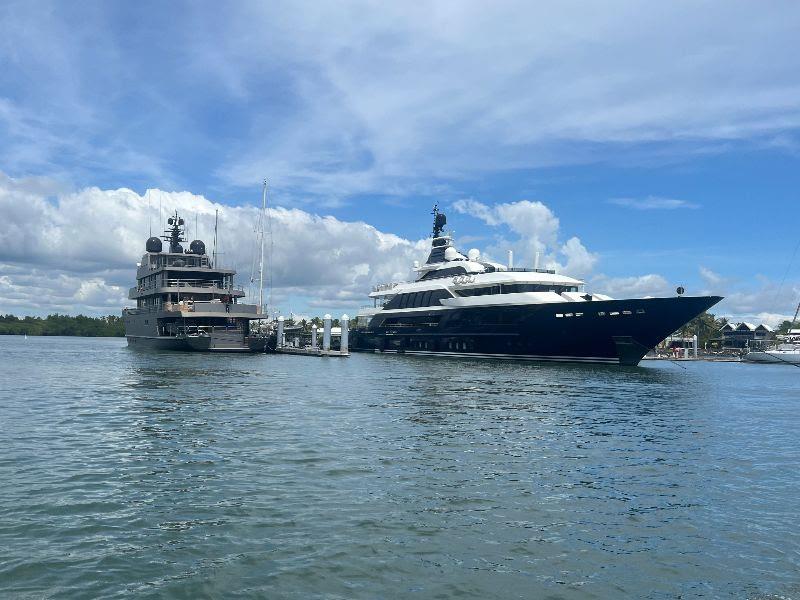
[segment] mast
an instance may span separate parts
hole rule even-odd
[[[217,241],[218,219],[218,209],[215,209],[215,217],[214,234],[213,251],[213,255],[212,259],[213,261],[213,265],[216,269],[217,249]]]
[[[264,274],[264,223],[266,212],[267,186],[267,180],[264,178],[263,185],[262,204],[260,222],[260,260],[259,283],[259,312],[263,312]]]

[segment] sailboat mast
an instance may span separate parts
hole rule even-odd
[[[266,213],[267,181],[265,178],[263,182],[262,207],[260,221],[260,261],[259,284],[259,311],[263,312],[264,305],[263,301],[264,285],[264,222]]]
[[[215,209],[215,219],[214,232],[213,255],[212,259],[213,261],[213,265],[216,269],[217,257],[217,241],[218,219],[218,209]]]

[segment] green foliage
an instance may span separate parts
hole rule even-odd
[[[788,320],[784,320],[778,327],[774,333],[783,335],[788,333],[789,329],[793,328],[792,326],[792,322]]]
[[[726,318],[716,318],[714,314],[707,312],[703,312],[685,325],[676,333],[683,337],[690,337],[696,333],[698,336],[698,344],[700,348],[705,347],[707,343],[720,337],[719,330],[728,322]]]
[[[72,316],[53,314],[45,318],[37,317],[30,317],[20,318],[10,315],[0,315],[0,335],[60,336],[115,337],[124,337],[124,326],[120,316],[90,317],[82,315]]]

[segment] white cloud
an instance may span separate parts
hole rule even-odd
[[[699,272],[702,279],[706,285],[713,289],[719,289],[726,283],[726,279],[717,273],[706,267],[699,265]]]
[[[211,252],[214,212],[219,211],[219,261],[239,269],[239,281],[247,285],[256,254],[254,226],[257,218],[257,208],[226,206],[187,192],[162,192],[155,189],[141,196],[129,189],[103,190],[92,188],[52,195],[48,180],[16,180],[0,175],[0,213],[5,217],[0,231],[0,312],[43,313],[51,311],[100,314],[117,313],[126,302],[127,289],[135,283],[135,263],[141,258],[151,221],[154,233],[159,234],[158,198],[163,206],[164,217],[175,208],[186,218],[189,238],[202,237]],[[275,284],[275,297],[288,303],[291,297],[306,296],[312,305],[331,310],[347,306],[351,310],[366,302],[366,295],[374,283],[408,278],[413,260],[423,260],[428,248],[426,241],[412,241],[384,232],[362,222],[348,222],[299,210],[278,207],[270,209],[272,240],[267,279]]]
[[[593,289],[616,298],[630,298],[647,296],[660,297],[674,295],[674,289],[664,277],[657,274],[648,274],[640,276],[622,277],[610,277],[600,274],[591,279]]]
[[[730,141],[764,143],[800,126],[800,53],[791,52],[800,22],[800,5],[784,1],[766,5],[746,2],[662,3],[658,9],[634,0],[618,0],[591,7],[579,2],[424,2],[391,4],[357,1],[338,3],[238,2],[221,12],[200,4],[159,10],[146,24],[147,44],[129,45],[143,31],[116,15],[116,7],[16,4],[0,22],[0,52],[5,60],[2,82],[15,90],[0,99],[1,162],[15,172],[127,171],[167,179],[187,155],[183,169],[197,169],[197,149],[222,183],[249,186],[267,173],[297,196],[317,194],[326,201],[363,192],[406,193],[492,172],[546,165],[689,156]]]
[[[609,200],[609,203],[638,210],[663,210],[686,209],[694,209],[699,208],[699,205],[684,200],[651,196],[640,199],[632,198],[617,198]]]

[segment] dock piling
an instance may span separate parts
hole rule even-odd
[[[318,329],[316,324],[313,324],[312,327],[311,331],[312,335],[311,340],[311,345],[312,349],[317,349],[318,347]]]
[[[323,350],[327,352],[331,347],[331,331],[332,319],[330,314],[325,314],[323,318]]]
[[[279,348],[283,348],[285,344],[284,335],[284,316],[279,316],[278,318],[276,346]]]
[[[343,314],[340,320],[341,329],[340,348],[340,352],[347,353],[349,349],[349,317],[347,314]]]

